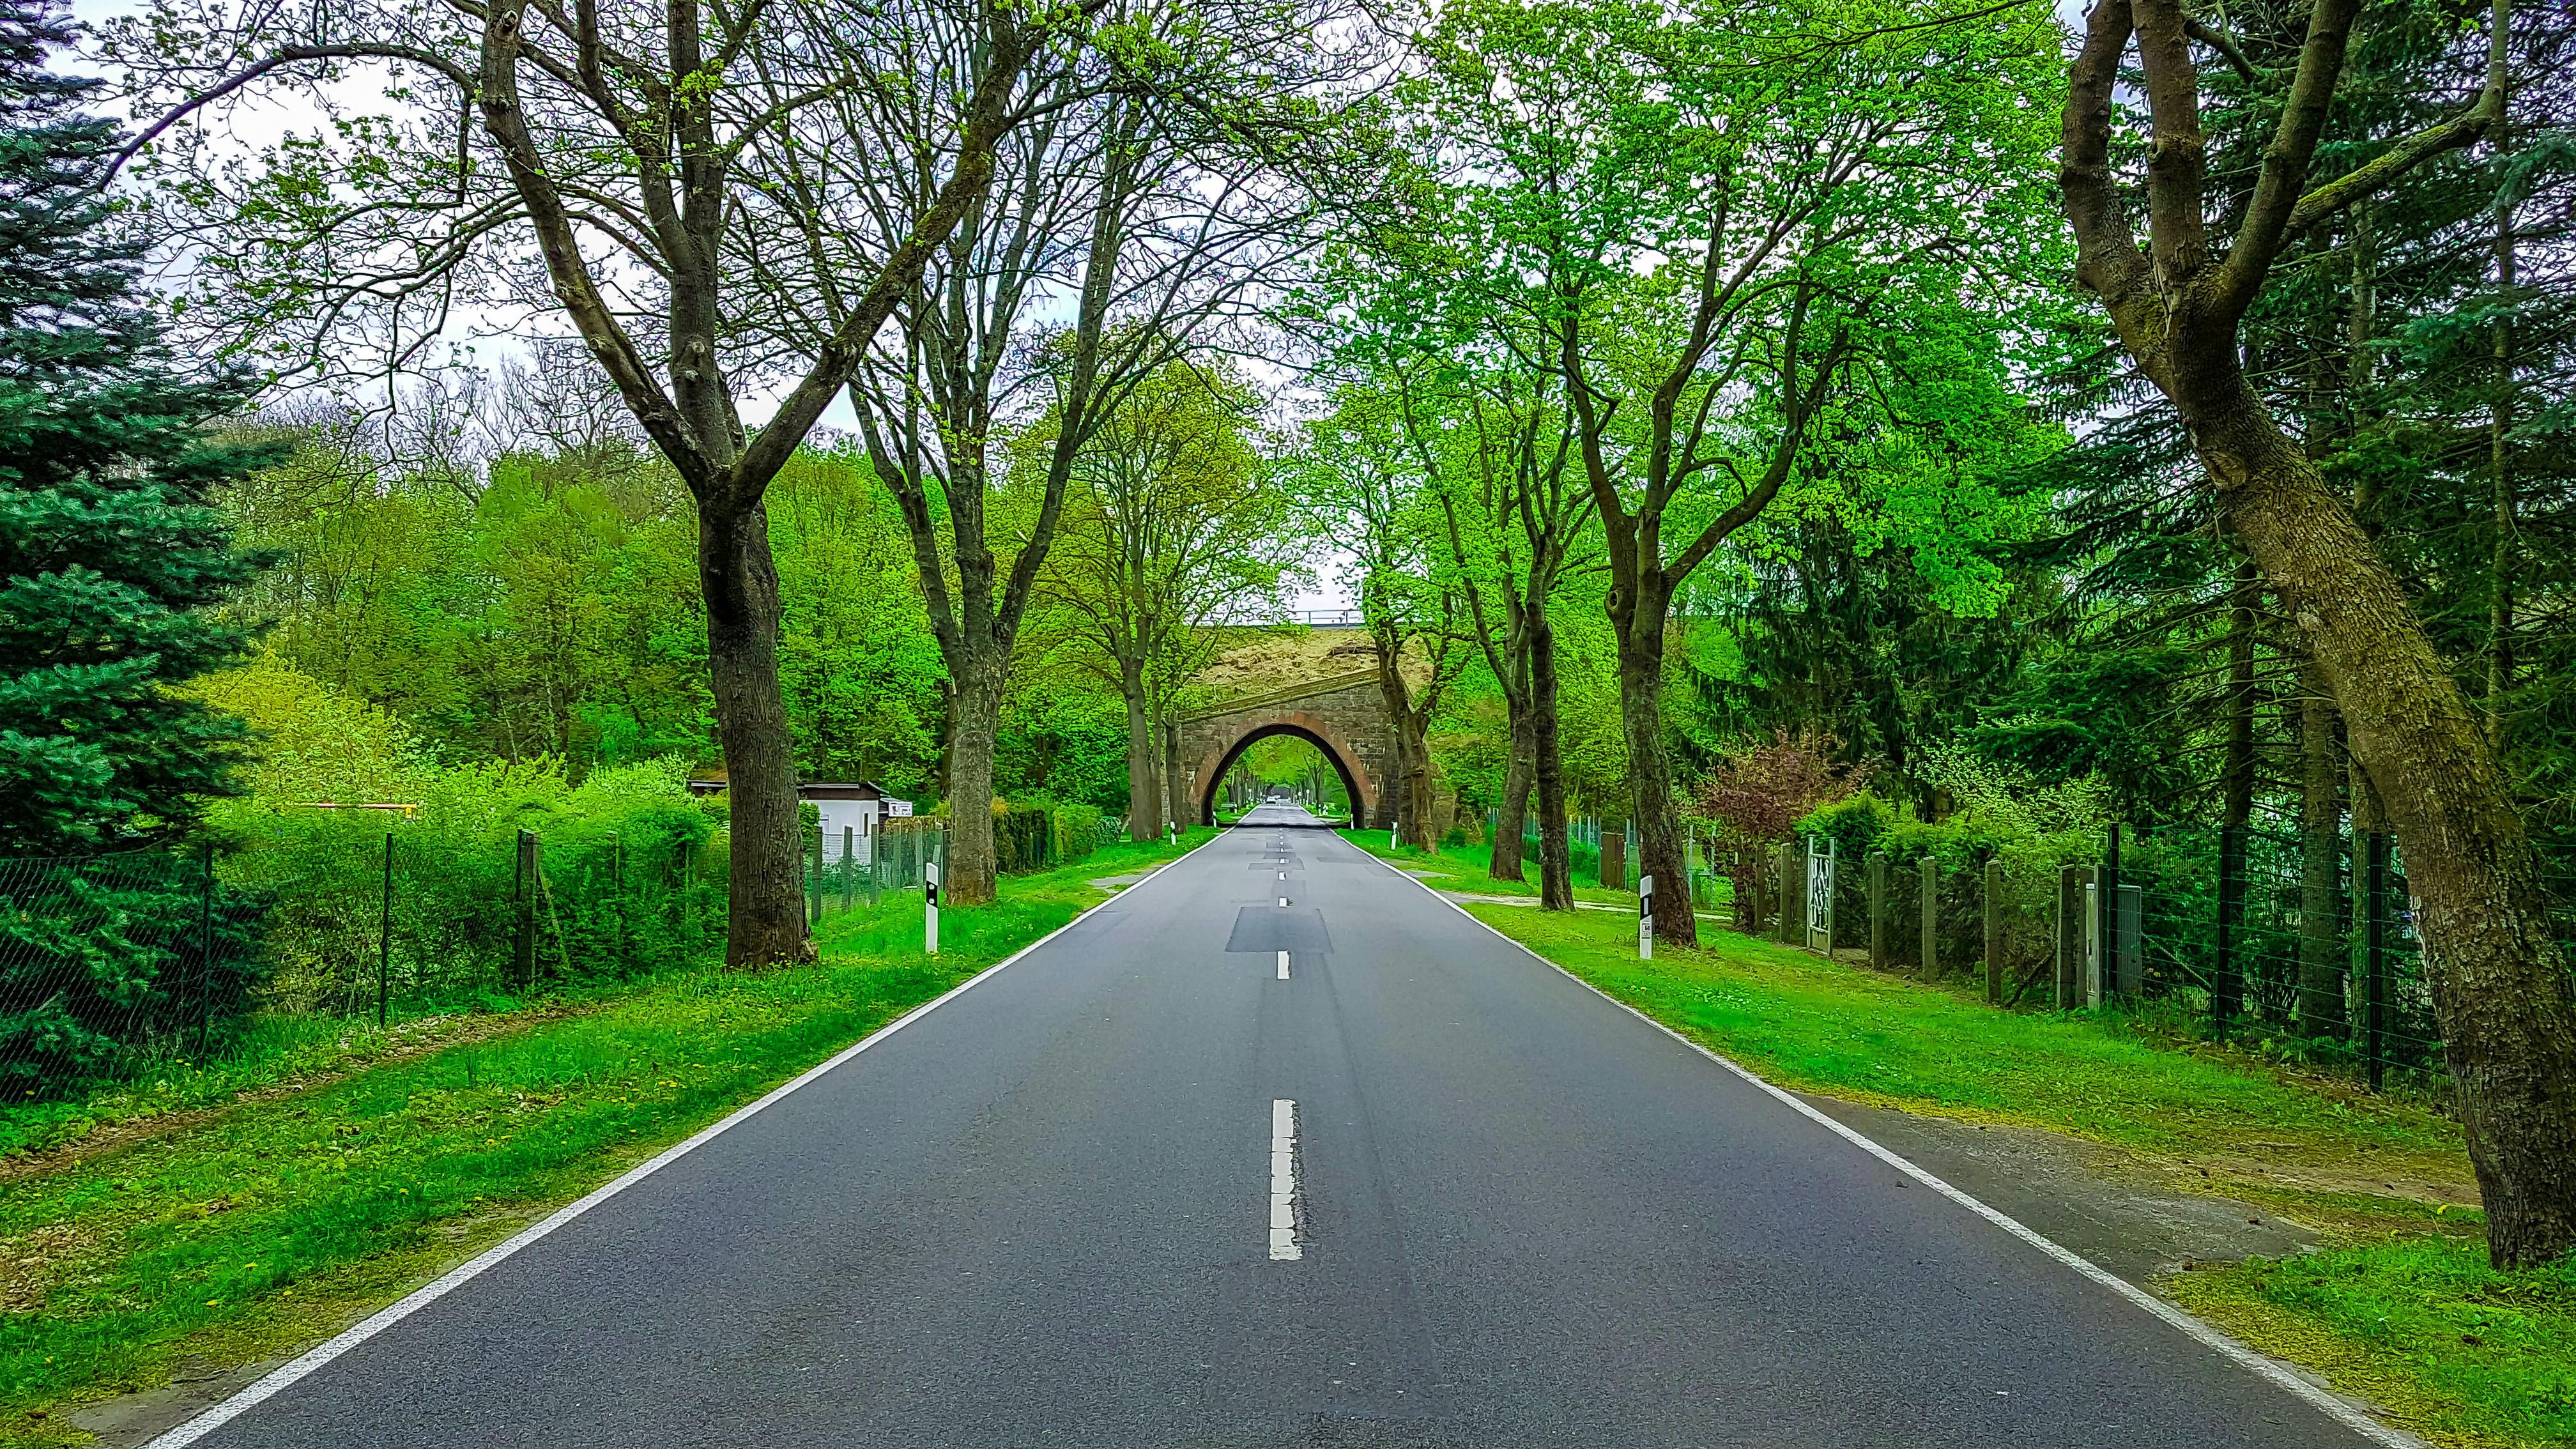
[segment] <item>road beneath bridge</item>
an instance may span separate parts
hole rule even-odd
[[[1270,807],[1026,953],[462,1281],[170,1439],[220,1449],[636,1448],[1184,1449],[1708,1449],[1712,1446],[2351,1449],[2365,1436],[1523,952],[1383,864],[1283,807]]]

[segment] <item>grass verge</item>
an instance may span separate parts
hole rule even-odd
[[[2372,1400],[2433,1443],[2467,1449],[2576,1444],[2576,1261],[2525,1273],[2488,1268],[2477,1211],[2428,1199],[2471,1178],[2457,1125],[2426,1104],[2366,1094],[2337,1079],[2166,1036],[2149,1024],[2077,1013],[1996,1011],[1962,991],[1838,965],[1806,952],[1705,928],[1700,950],[1661,945],[1653,962],[1637,961],[1631,925],[1619,917],[1470,904],[1468,912],[1616,998],[1780,1084],[1946,1118],[2037,1126],[2121,1148],[2175,1169],[2177,1182],[2248,1198],[2324,1233],[2324,1249],[2301,1257],[2198,1268],[2159,1285],[2180,1302],[2247,1341]]]
[[[825,922],[819,967],[744,976],[709,968],[640,981],[569,1016],[532,1013],[525,1027],[352,1071],[312,1090],[256,1097],[179,1131],[0,1186],[0,1446],[74,1444],[86,1437],[60,1417],[70,1405],[160,1384],[183,1357],[228,1365],[284,1354],[315,1340],[729,1111],[1068,920],[1102,893],[1087,882],[1169,857],[1207,838],[1199,829],[1172,846],[1115,844],[1056,872],[1006,879],[994,905],[943,912],[940,956],[923,956],[919,897],[897,898]]]

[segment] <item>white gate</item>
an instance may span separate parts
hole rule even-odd
[[[1810,845],[1808,856],[1806,943],[1809,948],[1830,953],[1833,936],[1833,914],[1835,895],[1835,868],[1834,843],[1831,837],[1824,837]]]

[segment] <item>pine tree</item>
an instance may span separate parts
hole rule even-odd
[[[67,1088],[110,1071],[135,1047],[188,1047],[240,1013],[258,965],[242,939],[253,907],[214,888],[203,865],[155,846],[186,832],[203,797],[227,792],[243,732],[237,723],[170,688],[240,656],[248,633],[211,609],[251,580],[262,560],[234,549],[209,489],[268,460],[263,452],[216,441],[205,424],[245,400],[241,378],[191,381],[176,370],[140,292],[141,245],[115,233],[115,207],[100,188],[119,138],[115,126],[77,111],[95,83],[45,72],[45,51],[69,40],[68,26],[42,2],[0,0],[0,858],[0,910],[0,1085],[9,1101]]]
[[[255,452],[213,440],[203,425],[244,400],[240,379],[190,380],[172,368],[155,319],[138,295],[141,244],[113,234],[113,208],[99,185],[120,138],[114,126],[75,110],[96,82],[46,73],[42,52],[67,40],[66,26],[39,2],[0,0],[0,856],[77,855],[173,834],[193,821],[196,799],[224,792],[241,733],[236,723],[167,688],[240,656],[246,631],[209,611],[252,579],[260,560],[236,550],[208,489],[264,460]]]

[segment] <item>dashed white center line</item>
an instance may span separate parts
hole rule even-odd
[[[1297,1233],[1295,1194],[1295,1163],[1296,1103],[1291,1099],[1274,1099],[1273,1106],[1270,1162],[1269,1255],[1273,1261],[1297,1261],[1303,1257]]]
[[[1290,952],[1281,949],[1277,954],[1277,979],[1284,981],[1290,979]]]

